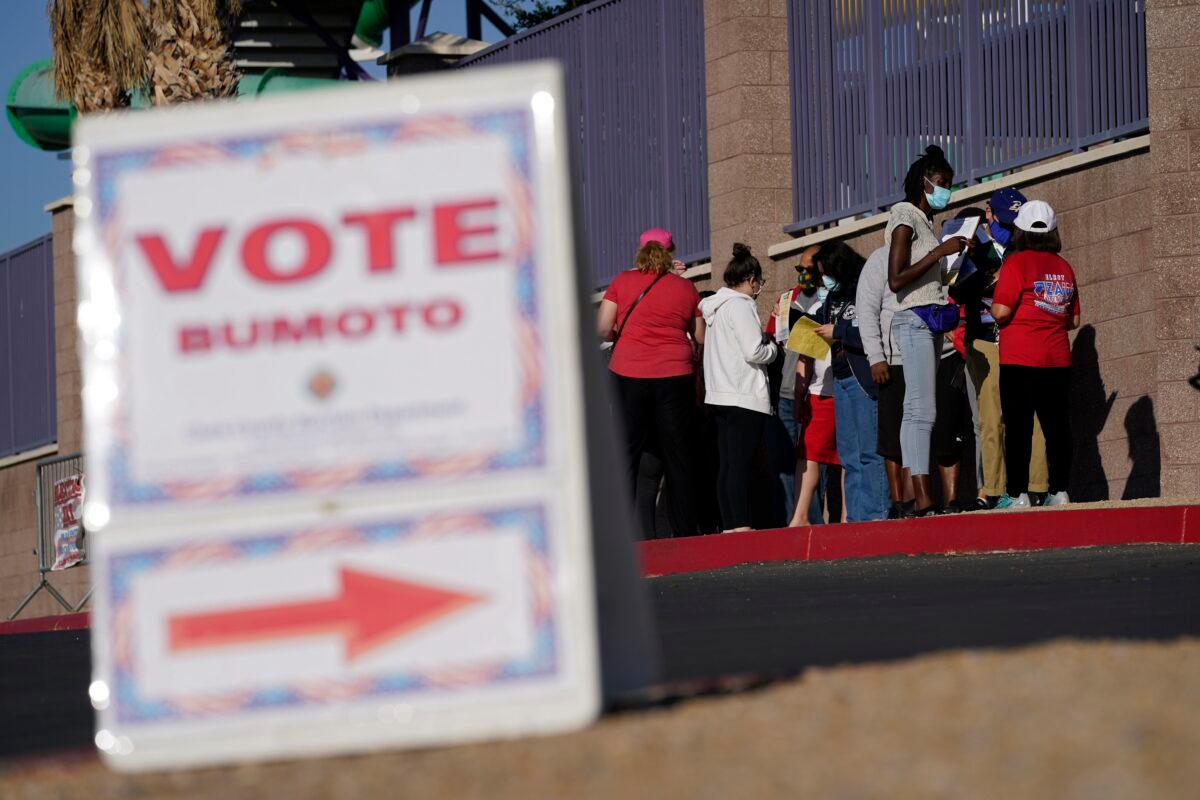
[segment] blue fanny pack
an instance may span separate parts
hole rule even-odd
[[[911,310],[923,321],[932,333],[943,334],[952,331],[958,326],[960,318],[959,308],[957,304],[951,302],[944,305],[931,304],[913,307]]]

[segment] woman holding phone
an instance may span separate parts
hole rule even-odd
[[[896,294],[898,309],[892,320],[892,333],[902,353],[905,382],[904,412],[901,427],[902,466],[911,472],[916,516],[929,516],[939,513],[932,500],[929,475],[931,434],[936,417],[935,383],[942,336],[957,325],[957,308],[950,304],[943,282],[942,267],[944,257],[959,254],[969,244],[965,238],[955,237],[943,243],[934,231],[933,214],[946,208],[949,202],[954,173],[941,148],[931,145],[909,168],[903,184],[905,199],[892,207],[885,235],[885,244],[888,248],[888,286]]]

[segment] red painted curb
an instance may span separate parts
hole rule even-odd
[[[1163,506],[1120,509],[1097,509],[963,514],[925,519],[815,526],[646,541],[639,544],[643,576],[650,577],[765,562],[823,560],[874,556],[995,552],[1146,543],[1200,543],[1200,506]]]
[[[1062,510],[1030,512],[964,514],[926,519],[815,526],[639,542],[643,576],[652,577],[757,563],[826,560],[880,556],[996,552],[1130,544],[1200,544],[1200,505],[1104,509]],[[88,612],[0,622],[0,635],[86,629],[90,625]]]
[[[66,614],[8,621],[0,621],[0,635],[78,630],[87,629],[89,625],[90,612],[79,612]]]

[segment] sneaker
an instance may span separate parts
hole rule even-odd
[[[889,509],[887,519],[902,519],[911,515],[911,510],[913,505],[913,501],[903,501],[898,503],[893,502]]]
[[[1031,507],[1040,507],[1046,504],[1048,493],[1042,492],[1033,492],[1029,494],[1030,503]]]
[[[946,513],[943,509],[935,505],[932,505],[924,509],[918,510],[914,508],[909,515],[909,518],[922,518],[936,516]]]
[[[1045,506],[1050,507],[1065,505],[1071,502],[1066,491],[1062,491],[1055,493],[1050,493],[1044,503]]]
[[[995,506],[996,510],[1015,509],[1027,509],[1032,507],[1028,493],[1022,493],[1016,498],[1012,498],[1006,493],[1000,497]]]

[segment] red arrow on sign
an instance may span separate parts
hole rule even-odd
[[[482,600],[482,596],[367,573],[344,567],[340,571],[340,592],[331,599],[253,607],[226,611],[170,616],[168,620],[168,641],[170,651],[182,651],[325,634],[332,632],[344,634],[346,658],[352,660],[372,649]]]

